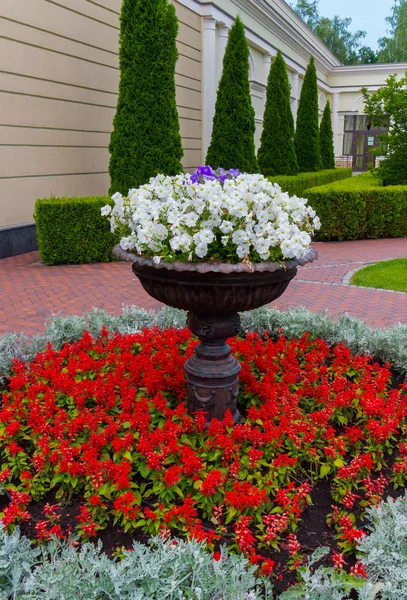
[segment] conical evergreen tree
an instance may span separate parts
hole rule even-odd
[[[307,68],[302,87],[300,97],[297,116],[297,123],[295,137],[295,146],[297,158],[298,168],[300,172],[313,172],[322,169],[322,162],[320,150],[318,113],[318,92],[316,68],[314,59],[312,56]]]
[[[295,175],[298,171],[294,142],[294,121],[291,109],[291,101],[290,94],[291,88],[288,77],[287,70],[282,54],[279,50],[271,66],[268,78],[266,101],[264,116],[263,128],[258,156],[258,160],[260,171],[264,176],[281,175]]]
[[[249,50],[242,22],[238,16],[230,31],[227,45],[223,62],[223,72],[218,88],[211,142],[206,157],[206,163],[214,168],[222,167],[226,169],[234,168],[244,172],[253,173],[258,172],[258,167],[255,150],[254,136],[255,132],[255,113],[251,102],[249,76]]]
[[[320,126],[320,141],[322,164],[323,169],[334,169],[335,167],[334,143],[333,136],[331,109],[329,100],[325,106]]]
[[[178,23],[174,7],[166,0],[123,0],[120,27],[120,73],[119,96],[109,148],[111,155],[109,169],[111,180],[110,193],[120,192],[126,195],[130,188],[138,187],[159,173],[174,175],[182,171],[181,159],[183,154],[175,96],[175,68],[178,55],[176,44],[178,29]]]

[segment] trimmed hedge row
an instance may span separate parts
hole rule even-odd
[[[305,191],[316,186],[320,186],[348,178],[352,177],[352,168],[341,169],[332,169],[313,172],[302,173],[292,176],[274,176],[267,178],[272,182],[280,185],[281,189],[291,195],[303,197]]]
[[[400,237],[407,237],[407,186],[380,186],[379,181],[370,172],[347,180],[306,190],[304,195],[321,220],[321,230],[315,234],[315,241],[370,239]]]
[[[118,236],[111,234],[109,221],[101,216],[101,207],[113,201],[107,197],[83,197],[81,198],[55,198],[39,199],[36,203],[34,216],[36,223],[38,243],[41,260],[47,265],[64,264],[80,264],[96,262],[107,262],[113,260],[112,249],[118,240]]]

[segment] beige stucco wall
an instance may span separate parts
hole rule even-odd
[[[109,159],[108,146],[116,102],[119,77],[118,56],[119,12],[122,0],[99,0],[95,2],[79,0],[0,0],[0,226],[31,222],[35,200],[39,197],[93,195],[105,194],[109,188],[108,163]],[[201,17],[174,0],[179,20],[177,83],[177,102],[184,148],[183,168],[190,169],[200,162],[201,152]]]

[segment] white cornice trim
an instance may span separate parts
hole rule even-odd
[[[331,73],[331,76],[339,75],[352,74],[356,75],[361,73],[378,74],[382,75],[384,71],[392,74],[395,72],[399,72],[404,73],[407,69],[407,61],[402,63],[390,63],[374,64],[352,65],[343,65],[334,67]]]
[[[321,41],[303,22],[289,6],[282,0],[273,0],[272,4],[264,0],[233,0],[233,2],[238,9],[247,13],[260,24],[268,29],[271,35],[271,40],[275,37],[285,42],[299,54],[308,62],[310,55],[314,56],[317,64],[317,68],[326,75],[332,70],[334,66],[340,66],[340,62]],[[203,0],[203,7],[207,6],[211,6],[225,12],[221,5],[221,0],[216,0],[213,2]]]
[[[263,93],[266,88],[266,84],[260,82],[255,80],[250,80],[250,85],[252,90],[255,90]]]
[[[197,13],[202,16],[202,5],[200,1],[201,0],[175,0],[177,3],[182,5]]]

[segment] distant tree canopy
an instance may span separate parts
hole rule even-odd
[[[392,8],[392,14],[385,19],[389,25],[388,33],[388,37],[379,38],[379,47],[378,60],[383,63],[390,62],[403,62],[407,61],[407,0],[396,0]]]
[[[356,64],[373,63],[377,62],[377,56],[375,52],[367,46],[362,46],[361,41],[366,35],[365,31],[357,31],[353,34],[349,29],[353,19],[349,18],[341,18],[335,15],[332,19],[320,16],[319,11],[319,0],[297,0],[292,5],[293,9],[299,16],[343,64]],[[401,0],[404,4],[407,0]]]

